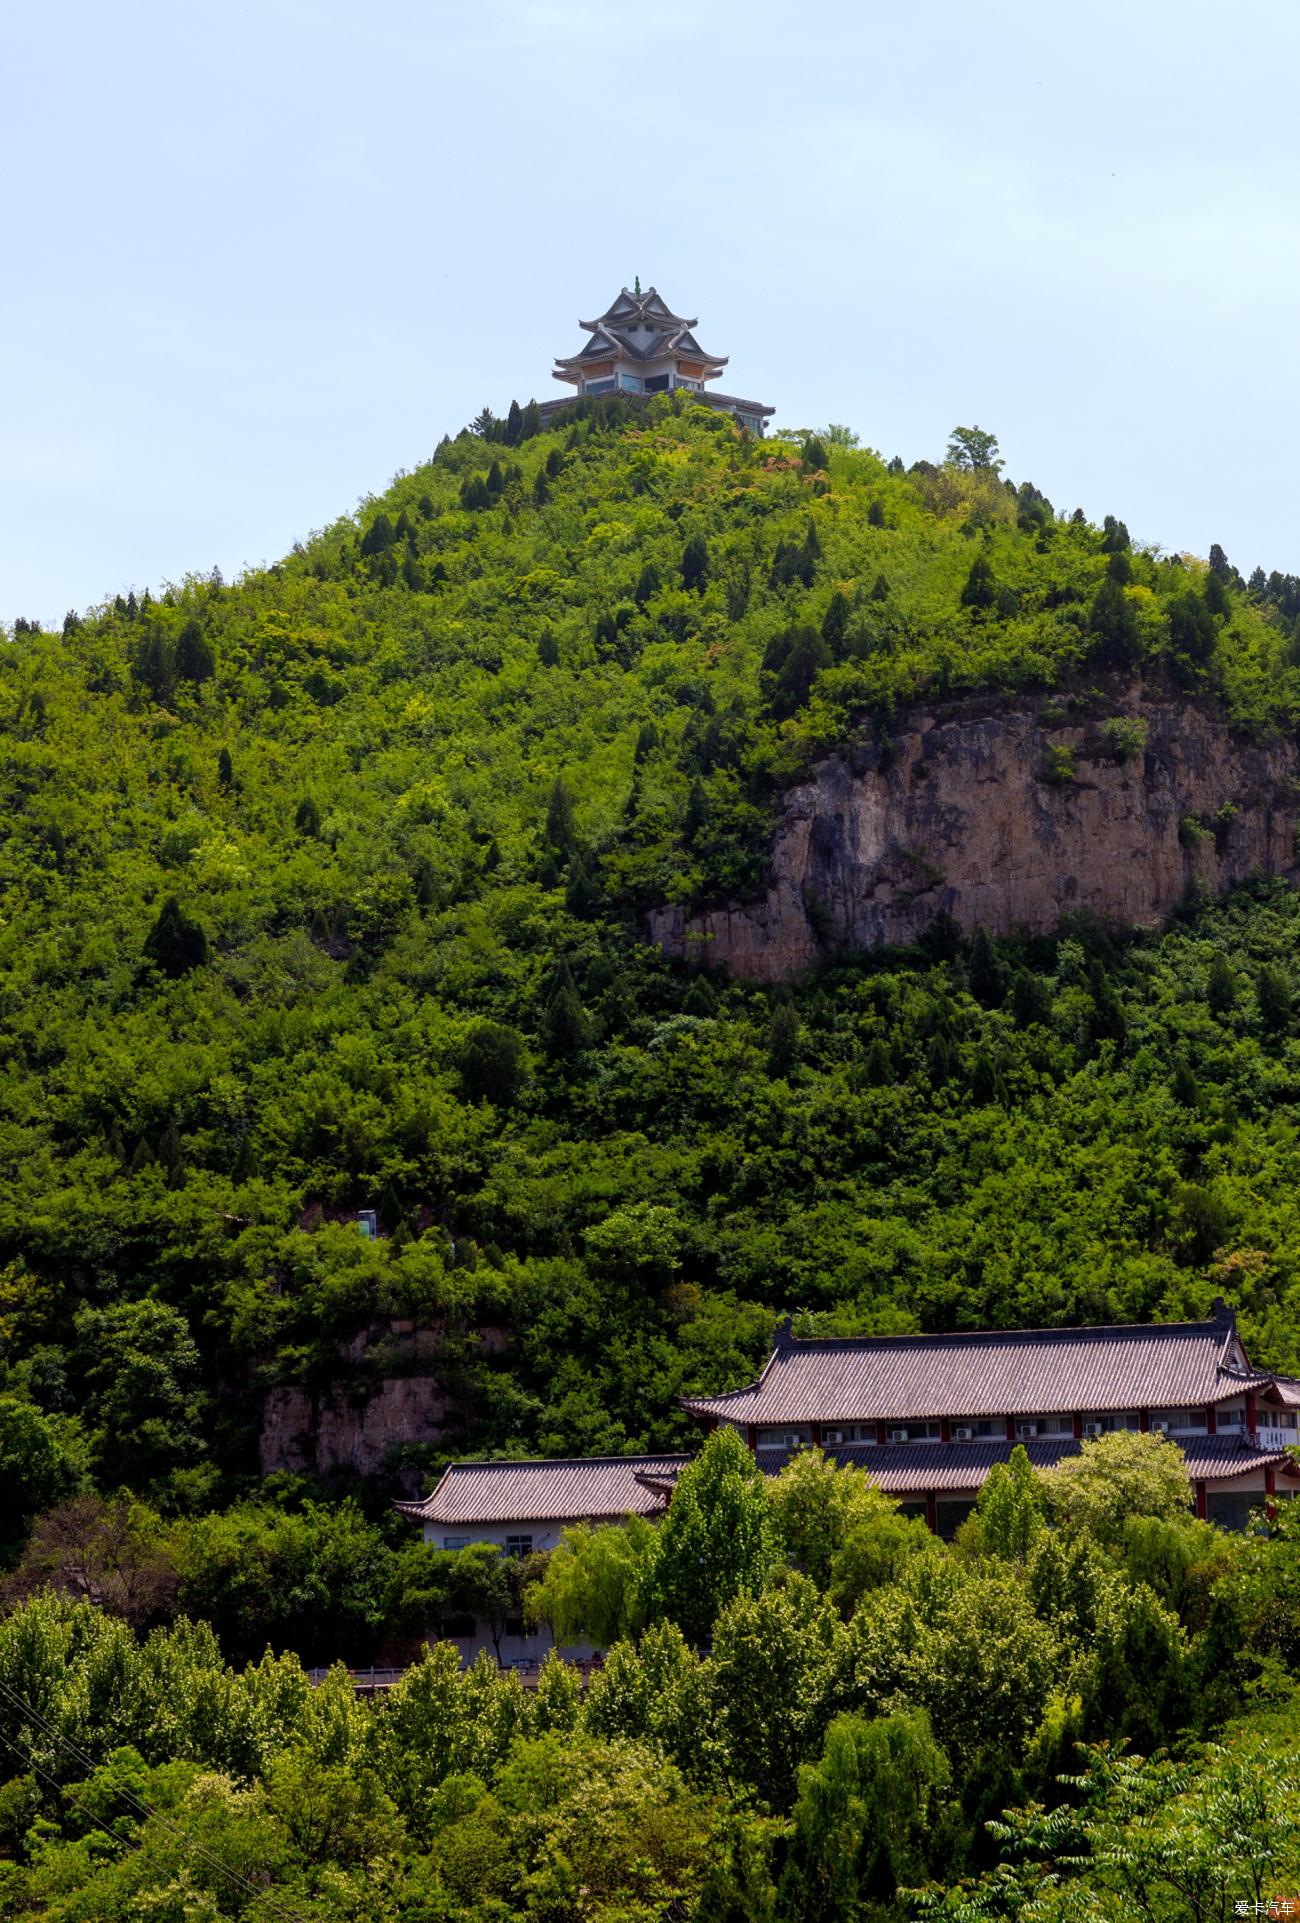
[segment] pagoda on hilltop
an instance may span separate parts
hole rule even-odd
[[[624,287],[609,308],[595,320],[578,322],[590,338],[575,355],[555,358],[554,378],[575,388],[579,396],[626,394],[641,396],[686,389],[701,403],[733,415],[750,431],[761,436],[774,407],[710,390],[706,384],[718,379],[729,357],[707,353],[692,333],[698,320],[675,314],[652,286],[643,293],[638,278],[632,291]],[[552,415],[570,403],[572,397],[542,404],[542,415]]]

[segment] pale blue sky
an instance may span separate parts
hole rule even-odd
[[[776,404],[778,424],[846,423],[886,455],[939,457],[955,422],[994,429],[1015,479],[1032,479],[1061,507],[1122,514],[1135,537],[1203,553],[1218,539],[1238,565],[1300,570],[1296,474],[1300,12],[1291,0],[929,3],[533,0],[230,3],[42,0],[0,14],[4,109],[0,181],[0,616],[60,620],[65,609],[219,564],[227,575],[278,553],[427,455],[483,405],[558,394],[550,359],[579,345],[577,326],[637,275],[699,321],[704,346],[731,355],[728,388]]]

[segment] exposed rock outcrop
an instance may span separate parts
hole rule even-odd
[[[418,1466],[395,1471],[391,1457],[405,1445],[432,1445],[464,1431],[468,1410],[448,1386],[446,1371],[437,1368],[447,1332],[439,1323],[418,1324],[414,1319],[390,1318],[363,1327],[340,1351],[341,1380],[321,1389],[291,1383],[270,1389],[263,1398],[259,1456],[263,1476],[279,1471],[327,1475],[350,1470],[367,1477],[380,1474],[414,1494],[422,1480]],[[499,1354],[509,1343],[509,1330],[484,1324],[473,1331],[473,1342],[483,1354]]]
[[[1195,887],[1215,894],[1257,873],[1298,875],[1294,835],[1300,815],[1300,756],[1291,737],[1262,743],[1235,733],[1215,704],[1114,679],[1085,699],[1049,695],[956,704],[916,712],[900,722],[890,743],[866,742],[821,761],[810,780],[788,793],[773,845],[769,887],[762,901],[722,904],[691,914],[667,906],[649,914],[650,937],[667,951],[759,981],[784,979],[840,952],[911,943],[945,910],[966,930],[1050,932],[1067,912],[1087,910],[1110,925],[1142,926],[1162,921]],[[1117,717],[1141,724],[1124,738]]]

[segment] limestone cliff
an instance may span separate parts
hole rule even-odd
[[[912,942],[945,910],[966,930],[1049,932],[1068,911],[1088,910],[1108,924],[1138,926],[1163,920],[1195,888],[1216,893],[1258,872],[1296,877],[1300,754],[1290,737],[1262,743],[1235,733],[1215,705],[1124,679],[1067,699],[1055,694],[973,701],[916,711],[898,722],[890,740],[866,739],[820,762],[809,780],[787,794],[772,850],[769,886],[761,901],[722,903],[692,914],[668,906],[651,912],[648,933],[666,951],[759,980],[780,980],[841,952]]]

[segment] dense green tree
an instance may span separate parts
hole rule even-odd
[[[660,1527],[645,1584],[646,1614],[652,1619],[665,1618],[676,1623],[691,1642],[700,1643],[709,1636],[719,1611],[736,1596],[755,1595],[762,1589],[774,1556],[772,1525],[762,1474],[735,1430],[724,1426],[709,1436],[696,1460],[679,1476],[667,1516]]]
[[[188,915],[173,894],[166,898],[144,943],[143,953],[166,977],[177,978],[205,965],[208,959],[207,939],[202,926]]]
[[[999,473],[1005,463],[998,457],[999,445],[996,436],[978,427],[956,427],[951,431],[946,458],[953,466],[974,472]]]

